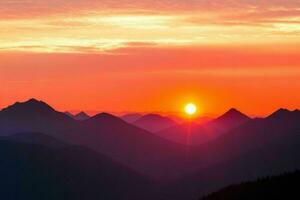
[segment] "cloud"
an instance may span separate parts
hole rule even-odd
[[[300,7],[300,2],[297,0],[288,0],[290,1],[282,0],[265,1],[249,0],[238,0],[234,1],[228,0],[214,0],[210,1],[202,0],[162,0],[158,1],[148,0],[139,1],[135,0],[118,0],[114,1],[106,0],[63,0],[65,1],[57,0],[0,0],[0,14],[1,18],[13,18],[38,17],[47,15],[66,14],[74,14],[83,13],[88,14],[107,11],[111,12],[151,12],[155,13],[166,12],[212,12],[221,12],[225,11],[229,12],[236,11],[242,11],[240,12],[255,10],[264,13],[265,11],[277,9],[293,10]],[[281,14],[279,11],[277,14]]]
[[[265,1],[251,0],[216,0],[212,1],[200,0],[167,0],[155,1],[151,0],[137,1],[121,0],[117,1],[105,0],[5,0],[0,0],[0,50],[8,51],[90,53],[110,53],[110,50],[131,46],[147,46],[151,45],[164,46],[186,46],[247,44],[278,44],[282,43],[291,44],[300,42],[299,28],[300,16],[300,2],[293,0],[288,1],[284,0]]]

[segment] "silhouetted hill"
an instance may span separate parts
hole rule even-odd
[[[296,109],[297,110],[291,111],[287,110],[289,109],[284,109],[282,108],[278,110],[273,113],[269,116],[268,115],[267,119],[272,120],[286,120],[286,121],[298,119],[300,116],[300,111]]]
[[[200,199],[203,200],[227,200],[225,199],[234,200],[262,200],[285,199],[299,199],[300,197],[299,191],[300,173],[299,171],[292,173],[288,173],[278,176],[272,177],[268,177],[251,182],[247,182],[236,185],[232,185],[225,188],[217,192],[215,192]]]
[[[60,140],[67,144],[74,144],[84,146],[113,159],[143,174],[162,180],[169,180],[180,179],[169,191],[178,198],[197,197],[204,193],[216,190],[230,184],[263,176],[269,173],[273,174],[280,173],[284,170],[292,170],[299,166],[299,151],[298,147],[300,127],[300,111],[285,111],[276,112],[264,119],[250,119],[220,135],[216,140],[207,135],[209,141],[197,146],[189,147],[169,141],[126,122],[118,117],[106,113],[102,113],[83,121],[77,121],[62,113],[56,111],[45,103],[34,100],[16,104],[5,109],[0,112],[0,129],[2,135],[11,135],[21,132],[41,132]],[[206,127],[190,124],[192,133],[190,141],[194,140],[194,131],[201,133],[207,131]],[[222,120],[230,118],[234,120],[244,118],[237,111],[233,110]],[[45,140],[32,136],[19,141],[25,141],[31,145]],[[183,134],[182,141],[186,142],[187,136]]]
[[[72,127],[76,124],[74,120],[70,117],[63,113],[55,111],[54,109],[45,103],[34,99],[31,99],[27,101],[22,103],[16,103],[0,111],[0,134],[5,135],[14,134],[20,132],[41,132],[45,133],[52,132],[57,132],[58,130],[67,129]]]
[[[98,126],[98,125],[109,126],[115,124],[128,124],[121,119],[116,116],[113,115],[108,113],[100,113],[90,118],[84,122],[85,125]]]
[[[81,112],[77,114],[74,116],[74,119],[81,121],[82,121],[86,120],[90,118],[91,117],[84,112]]]
[[[129,166],[146,174],[159,178],[168,178],[180,175],[178,168],[184,168],[183,163],[178,163],[179,160],[183,160],[185,155],[185,147],[168,141],[133,125],[128,123],[113,115],[105,113],[101,113],[81,123],[86,131],[85,136],[80,138],[80,144],[87,146],[99,152],[101,152]],[[169,168],[173,165],[173,169]]]
[[[1,199],[24,200],[35,200],[45,199],[68,200],[97,199],[116,200],[123,199],[128,200],[137,199],[147,199],[147,194],[151,196],[150,187],[152,185],[151,181],[126,167],[119,164],[106,157],[85,148],[72,146],[60,149],[55,149],[39,145],[25,144],[8,140],[0,140],[0,173]]]
[[[243,124],[251,120],[251,118],[234,108],[232,108],[219,117],[214,120],[211,121],[204,125],[205,127],[208,131],[214,138],[218,137],[223,134],[233,129],[238,127]]]
[[[252,180],[262,176],[279,174],[285,171],[292,171],[296,169],[300,169],[300,118],[299,111],[288,111],[283,114],[275,115],[278,117],[270,117],[263,119],[258,119],[252,120],[237,128],[225,134],[214,140],[195,148],[190,154],[193,159],[201,161],[196,164],[199,168],[198,172],[178,181],[169,191],[177,191],[173,199],[194,198],[201,196],[206,193],[211,192],[231,184],[238,183],[243,181]]]
[[[167,128],[172,127],[178,125],[174,121],[169,118],[156,114],[148,114],[143,116],[134,122],[132,123],[136,126],[151,132],[157,132]]]
[[[130,113],[132,114],[128,114],[121,116],[121,120],[122,119],[127,122],[129,123],[133,123],[134,122],[143,116],[142,114],[136,113]]]
[[[235,121],[235,123],[237,123],[250,120],[252,118],[250,118],[246,115],[242,113],[236,109],[234,108],[232,108],[229,110],[221,116],[216,119],[216,121],[221,122],[221,121],[224,122],[228,122]]]
[[[31,100],[26,102],[16,104],[7,108],[0,112],[0,133],[3,135],[12,135],[21,132],[41,132],[68,143],[84,146],[106,155],[142,173],[158,178],[172,178],[182,176],[185,169],[184,164],[178,160],[184,160],[185,154],[185,147],[168,141],[139,128],[127,123],[115,116],[106,113],[102,113],[84,121],[77,121],[69,117],[65,114],[56,111],[45,103],[35,100]],[[169,166],[174,166],[171,170]]]
[[[203,144],[218,137],[223,134],[251,120],[252,119],[235,109],[231,109],[219,117],[206,123],[198,125],[197,123],[186,123],[168,128],[161,131],[157,134],[162,137],[167,139],[181,144],[190,145],[198,145]],[[189,139],[186,138],[189,137]],[[189,142],[186,141],[189,140]]]

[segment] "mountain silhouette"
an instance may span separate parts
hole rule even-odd
[[[231,109],[219,117],[208,122],[200,125],[194,122],[190,123],[185,123],[180,125],[165,129],[159,132],[158,135],[171,141],[187,145],[198,145],[203,144],[211,140],[216,138],[225,133],[243,124],[252,119],[235,109]],[[189,142],[187,142],[187,137],[190,137]]]
[[[117,124],[128,124],[124,122],[123,121],[123,120],[119,118],[118,117],[108,113],[103,113],[105,112],[101,113],[100,113],[90,118],[84,122],[84,124],[94,126],[92,125],[96,125],[98,126],[100,124],[104,126],[108,125],[112,125],[116,123]]]
[[[3,149],[2,153],[7,152],[13,152],[12,157],[21,154],[20,163],[24,157],[27,164],[25,168],[30,168],[32,162],[27,160],[32,158],[45,159],[40,162],[50,165],[50,170],[56,172],[57,168],[65,169],[72,166],[76,160],[76,173],[81,173],[79,169],[85,163],[97,164],[92,162],[98,154],[132,171],[142,177],[149,177],[167,185],[158,189],[152,199],[190,199],[215,191],[228,185],[256,179],[262,176],[279,174],[285,171],[290,171],[300,168],[300,140],[299,136],[300,130],[300,110],[291,111],[284,109],[280,109],[266,118],[252,119],[243,114],[235,109],[230,110],[221,116],[205,124],[190,123],[178,125],[159,132],[152,133],[127,122],[116,116],[106,113],[101,113],[83,121],[75,120],[64,113],[59,112],[43,102],[32,99],[22,103],[17,103],[0,111],[0,134],[6,137],[0,138],[0,149],[8,145],[10,149]],[[72,155],[72,161],[69,157],[59,158],[70,163],[67,167],[60,163],[48,163],[47,158],[53,158],[55,154],[65,155],[65,151]],[[84,170],[90,170],[89,178],[79,177],[88,180],[91,176],[98,177],[97,171],[101,168],[89,169],[84,166]],[[12,166],[14,157],[4,158],[8,164],[2,166]],[[83,186],[78,184],[75,188],[83,187],[88,192],[88,181]],[[193,143],[189,148],[186,144],[188,138]],[[68,185],[63,179],[56,183],[61,183]],[[110,196],[111,190],[103,186]],[[38,174],[35,180],[40,176],[44,178],[45,174]],[[171,135],[162,135],[168,130]],[[13,179],[16,187],[19,180]],[[15,171],[9,174],[14,178]],[[92,180],[97,184],[101,180]],[[88,155],[81,153],[86,150]],[[54,153],[47,154],[48,150]],[[92,160],[83,160],[87,157]],[[6,173],[9,167],[2,172]],[[23,166],[19,163],[15,166]],[[43,172],[48,170],[44,167]],[[110,183],[115,182],[109,179]],[[21,147],[25,149],[17,150]],[[80,147],[80,151],[75,150]],[[124,184],[128,183],[124,179]],[[66,150],[71,148],[70,152]]]
[[[69,117],[65,114],[56,111],[45,103],[37,100],[31,100],[26,102],[16,104],[7,108],[0,112],[0,128],[2,135],[10,135],[22,132],[41,132],[52,136],[69,144],[74,144],[88,147],[98,152],[109,156],[138,171],[158,178],[178,176],[179,174],[176,169],[170,170],[168,166],[172,164],[183,168],[183,164],[177,161],[184,159],[185,147],[168,141],[152,134],[133,125],[127,123],[117,117],[107,113],[101,113],[90,118],[84,121],[77,121]]]
[[[136,113],[129,113],[131,114],[126,114],[122,116],[121,115],[121,119],[122,119],[127,122],[129,123],[133,123],[134,122],[143,116],[142,114]]]
[[[144,129],[151,132],[157,132],[167,128],[172,127],[178,125],[172,119],[156,114],[148,114],[143,116],[134,122],[132,123],[136,126]]]
[[[254,180],[261,176],[276,175],[288,171],[292,171],[296,169],[300,169],[300,139],[299,135],[300,129],[300,118],[299,111],[275,112],[271,116],[264,119],[257,119],[251,120],[240,126],[228,132],[216,139],[195,148],[190,153],[194,160],[198,159],[199,163],[193,163],[199,167],[198,172],[178,181],[174,186],[165,191],[179,191],[174,194],[174,199],[191,198],[194,196],[201,196],[219,189],[228,185],[250,180]]]
[[[68,144],[84,146],[106,155],[140,172],[158,179],[167,179],[182,176],[182,172],[185,170],[184,163],[178,162],[178,160],[183,160],[185,156],[185,147],[181,145],[173,143],[128,123],[117,117],[107,113],[101,113],[90,118],[84,121],[78,121],[71,118],[65,114],[56,111],[45,103],[35,100],[31,100],[26,102],[16,104],[9,107],[0,112],[0,133],[3,135],[13,135],[22,132],[41,132],[56,138]],[[170,170],[168,166],[173,165],[177,167]],[[180,168],[183,170],[178,170]]]
[[[178,169],[169,169],[169,166],[172,165],[183,168],[184,164],[177,161],[185,159],[184,158],[185,147],[168,141],[133,125],[128,123],[113,115],[106,113],[101,113],[81,123],[86,131],[85,137],[80,137],[79,141],[81,145],[87,146],[95,150],[111,157],[143,173],[159,179],[170,178],[180,175],[182,173],[178,173]]]
[[[215,120],[215,121],[220,123],[221,122],[225,123],[226,122],[230,122],[234,121],[234,123],[242,123],[242,122],[250,120],[252,118],[250,118],[246,115],[242,113],[236,109],[234,108],[232,108],[229,110],[224,114],[216,119]]]
[[[282,109],[279,109],[273,113],[269,116],[266,118],[273,120],[285,120],[298,119],[300,115],[300,111],[296,109],[297,110],[291,111],[290,110],[281,108]]]
[[[204,125],[205,127],[210,133],[214,138],[218,137],[223,134],[230,130],[231,130],[251,120],[251,118],[234,108],[232,108],[219,117],[211,121]]]
[[[300,172],[298,171],[291,173],[286,173],[279,176],[261,178],[258,180],[229,186],[223,189],[208,195],[199,200],[221,200],[225,199],[236,200],[250,200],[257,199],[255,200],[278,199],[288,199],[289,197],[293,197],[293,199],[298,199],[300,196],[298,189],[298,184],[300,180]]]
[[[84,112],[81,112],[77,114],[74,116],[74,119],[81,121],[82,121],[86,120],[90,118],[91,117]]]
[[[67,129],[76,125],[75,120],[63,113],[55,111],[55,110],[43,101],[39,101],[35,99],[31,99],[27,101],[20,103],[18,102],[0,111],[0,134],[5,135],[14,134],[20,132],[41,132],[45,133],[52,132],[57,132],[58,130]]]
[[[147,199],[146,194],[151,196],[150,187],[152,183],[149,179],[122,165],[104,156],[82,147],[70,146],[58,149],[47,146],[17,142],[13,139],[4,138],[4,140],[0,139],[0,160],[1,164],[0,169],[1,198],[6,199],[22,199],[26,200],[51,199],[65,200],[100,199],[114,200],[123,199],[127,200],[136,199]]]
[[[71,113],[67,111],[68,112],[64,112],[65,114],[74,119],[79,121],[83,121],[88,119],[91,117],[88,115],[84,112],[80,112],[75,115],[74,115]]]

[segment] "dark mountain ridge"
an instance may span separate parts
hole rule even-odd
[[[142,114],[136,113],[128,113],[130,114],[121,115],[123,116],[119,117],[128,123],[132,123],[139,119],[139,118],[143,116]]]
[[[259,200],[274,199],[286,199],[292,197],[297,200],[300,196],[298,189],[298,184],[300,180],[300,171],[296,171],[292,173],[286,173],[279,176],[261,178],[255,181],[250,182],[246,182],[236,185],[232,185],[227,187],[223,189],[208,195],[199,200],[222,200],[226,199],[235,200],[251,200],[255,199]]]
[[[132,123],[136,126],[151,132],[157,132],[167,128],[172,127],[177,125],[177,123],[171,119],[167,117],[162,116],[157,114],[148,114],[141,117],[134,122]]]
[[[241,126],[231,131],[208,143],[193,149],[194,152],[190,152],[193,161],[198,159],[197,167],[199,166],[198,172],[179,180],[174,186],[165,191],[180,191],[174,193],[173,199],[180,199],[184,198],[193,199],[231,184],[249,180],[254,180],[260,176],[275,175],[288,171],[292,171],[300,168],[300,116],[298,111],[288,111],[270,118],[252,120]]]
[[[20,132],[41,132],[45,133],[52,132],[50,133],[56,132],[60,130],[65,130],[72,127],[76,126],[76,122],[70,117],[63,113],[55,111],[54,109],[44,102],[33,99],[27,101],[22,103],[16,103],[0,111],[0,134],[5,135],[14,134]]]
[[[86,120],[90,118],[90,116],[84,112],[80,112],[74,116],[74,119],[81,121],[82,121]]]
[[[9,107],[0,112],[0,133],[3,135],[11,135],[22,132],[41,132],[56,138],[69,144],[74,144],[84,146],[106,155],[140,172],[159,179],[172,178],[182,176],[182,172],[185,168],[183,163],[177,161],[184,160],[185,154],[185,147],[166,140],[126,122],[117,117],[107,113],[101,113],[84,121],[76,121],[65,114],[56,111],[43,102],[35,100],[31,100],[26,102],[17,104]],[[169,166],[174,166],[171,170]]]
[[[24,200],[53,199],[63,200],[102,199],[112,200],[127,199],[147,199],[151,193],[150,189],[153,188],[152,183],[149,179],[126,167],[104,156],[85,148],[76,146],[67,146],[59,149],[48,147],[38,144],[32,144],[16,142],[14,138],[5,137],[4,139],[0,138],[0,163],[1,161],[0,172],[1,198],[6,199],[20,199]],[[33,135],[24,133],[29,137]],[[47,139],[57,141],[56,139]]]
[[[206,123],[199,125],[195,123],[186,123],[171,127],[163,130],[156,134],[171,141],[176,142],[181,144],[194,146],[203,144],[212,140],[231,130],[232,130],[247,122],[251,120],[248,116],[233,108],[222,115],[221,116]],[[187,144],[186,136],[189,136],[189,142],[191,143]]]

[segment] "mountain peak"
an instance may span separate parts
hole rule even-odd
[[[86,114],[86,113],[82,111],[82,112],[79,113],[74,116],[74,119],[79,120],[81,121],[86,120],[90,118],[90,116]]]
[[[90,118],[90,120],[97,120],[95,119],[100,120],[117,120],[124,121],[119,118],[109,113],[103,112],[101,113],[100,113]]]
[[[11,112],[28,113],[43,112],[54,111],[54,109],[50,106],[49,105],[42,101],[37,100],[33,98],[27,101],[23,102],[17,102],[14,104],[3,109],[2,111],[5,112]]]
[[[34,98],[32,98],[28,100],[24,103],[37,103],[42,102]]]
[[[269,118],[278,118],[290,116],[297,116],[299,115],[300,117],[300,111],[297,109],[293,110],[295,111],[290,111],[290,110],[283,108],[281,108],[277,110],[267,117],[267,118],[271,119]]]
[[[230,109],[221,116],[216,119],[219,120],[223,120],[238,119],[250,119],[249,117],[238,110],[234,108],[232,108]]]
[[[267,117],[270,118],[271,118],[285,115],[291,112],[289,110],[284,108],[281,108],[277,110]]]
[[[130,123],[134,122],[143,116],[141,115],[143,114],[135,113],[130,113],[128,114],[124,114],[126,115],[121,116],[121,120],[122,119],[127,122]]]
[[[120,123],[124,124],[125,123],[126,125],[126,122],[119,118],[111,114],[103,112],[104,113],[100,113],[84,121],[85,124],[90,125],[98,125],[100,124],[105,125],[120,124]]]
[[[158,114],[147,114],[143,116],[134,122],[134,124],[139,125],[146,123],[171,123],[175,125],[175,122],[171,119],[167,117],[162,116]]]
[[[134,122],[133,124],[138,127],[146,130],[152,132],[157,132],[170,127],[177,125],[173,120],[167,117],[162,116],[158,114],[148,114],[143,116]]]

